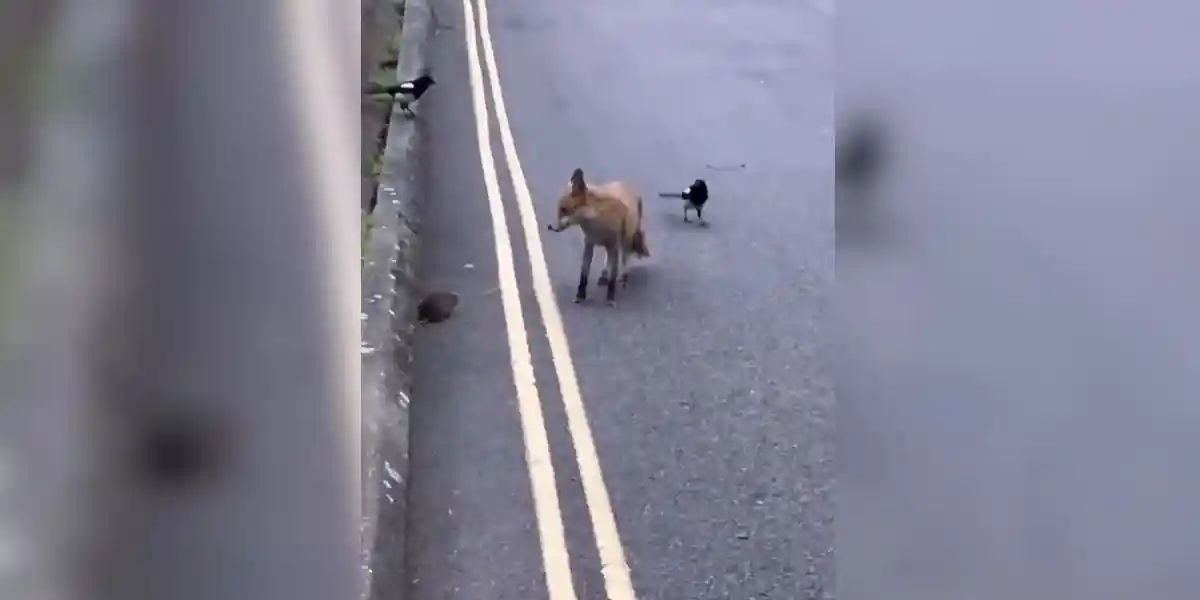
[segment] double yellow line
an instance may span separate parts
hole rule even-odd
[[[487,96],[480,56],[486,64],[505,161],[510,172],[531,267],[534,293],[545,328],[596,544],[608,600],[637,600],[579,387],[562,318],[552,290],[531,195],[519,159],[507,115],[489,27],[486,0],[477,0],[478,12],[469,0],[463,0],[466,42],[479,149],[494,231],[500,288],[529,471],[548,591],[550,600],[577,600],[549,443],[535,378],[514,266],[512,241],[509,235],[492,148]]]

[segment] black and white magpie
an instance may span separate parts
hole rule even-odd
[[[679,198],[684,200],[684,222],[691,222],[688,215],[690,210],[696,210],[701,226],[707,224],[702,215],[702,210],[709,198],[708,188],[704,179],[697,179],[680,193],[660,193],[659,196],[666,198]]]
[[[401,82],[388,86],[383,86],[378,92],[395,96],[397,103],[406,116],[412,119],[415,115],[410,106],[420,99],[430,87],[436,83],[433,77],[428,73],[423,73],[414,79]]]

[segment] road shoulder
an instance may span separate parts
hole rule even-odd
[[[370,216],[371,228],[364,241],[362,275],[362,469],[363,501],[362,536],[363,598],[394,597],[404,579],[409,423],[408,413],[411,390],[412,343],[418,299],[415,270],[420,244],[420,228],[424,196],[423,158],[424,130],[420,119],[405,120],[394,106],[380,171],[376,205]],[[427,49],[432,30],[432,16],[426,0],[405,0],[404,19],[399,41],[398,77],[407,80],[427,64]]]

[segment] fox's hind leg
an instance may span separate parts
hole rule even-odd
[[[594,244],[585,242],[585,246],[583,252],[578,285],[575,299],[575,303],[582,303],[586,298],[586,291],[592,262],[594,255]]]
[[[620,245],[613,245],[606,248],[607,260],[608,264],[607,269],[608,274],[606,299],[609,306],[615,306],[616,300],[616,295],[617,281],[620,276],[619,266],[620,260]]]
[[[629,251],[625,249],[617,250],[618,258],[614,262],[610,257],[602,271],[597,283],[600,286],[607,286],[610,280],[615,278],[613,273],[620,273],[620,282],[625,286],[627,277],[626,266],[628,262]],[[619,266],[615,271],[609,266],[615,262]]]
[[[606,263],[597,281],[597,285],[602,287],[607,286],[612,274],[611,266],[613,263],[611,256],[612,250],[606,247]]]
[[[624,288],[628,286],[628,262],[630,251],[626,249],[622,249],[620,253],[620,278],[621,287]]]

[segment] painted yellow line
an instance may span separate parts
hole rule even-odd
[[[491,151],[488,111],[477,39],[475,14],[470,0],[463,0],[466,41],[474,110],[481,162],[492,220],[498,266],[498,278],[511,355],[511,361],[525,446],[549,600],[577,600],[565,537],[565,530],[548,439],[534,373],[515,271],[512,247],[497,175],[495,158]]]
[[[553,291],[540,238],[541,230],[537,222],[535,209],[517,152],[503,97],[494,49],[490,34],[486,0],[479,0],[479,27],[503,148],[516,195],[531,266],[534,291],[544,323],[559,384],[586,502],[590,514],[608,600],[636,600],[630,573],[584,405],[561,315]]]

